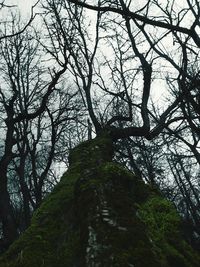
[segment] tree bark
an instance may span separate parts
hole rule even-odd
[[[157,267],[165,266],[170,267],[198,267],[200,263],[200,258],[183,239],[180,230],[180,219],[172,204],[163,198],[160,193],[146,184],[119,164],[112,161],[112,141],[108,138],[103,136],[83,143],[71,151],[69,159],[70,166],[66,174],[62,177],[61,181],[34,214],[31,225],[27,230],[9,249],[0,259],[0,266],[19,267],[39,266],[48,267],[110,267],[114,266]]]

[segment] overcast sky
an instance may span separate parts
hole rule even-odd
[[[32,5],[37,1],[35,0],[12,0],[12,1],[10,0],[9,3],[16,4],[18,5],[20,10],[21,10],[22,14],[22,15],[26,15],[30,14],[31,9]]]

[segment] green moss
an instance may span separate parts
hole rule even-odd
[[[87,227],[88,225],[92,226],[96,242],[95,247],[98,248],[94,253],[94,258],[93,262],[100,264],[99,266],[131,266],[129,265],[140,266],[140,262],[147,265],[141,265],[142,266],[159,266],[156,258],[151,249],[151,245],[146,234],[145,226],[140,219],[136,217],[137,205],[135,205],[135,197],[142,188],[141,184],[136,177],[117,163],[110,162],[106,162],[97,167],[97,166],[88,173],[87,179],[82,179],[77,195],[78,204],[79,216],[79,221],[84,222],[85,220],[85,226],[82,222],[82,232],[87,231]],[[147,191],[149,187],[144,186],[142,194],[147,196]],[[146,258],[147,250],[150,260]]]
[[[88,167],[93,165],[97,166],[103,162],[110,161],[111,161],[113,153],[113,148],[111,139],[105,136],[101,137],[98,137],[93,140],[86,141],[81,144],[72,150],[69,157],[69,162],[75,166]]]
[[[63,257],[67,258],[68,262],[72,261],[74,248],[74,244],[77,244],[77,238],[71,236],[76,235],[76,231],[72,234],[71,226],[73,223],[72,219],[73,215],[72,206],[73,206],[74,188],[75,183],[80,176],[80,173],[71,169],[62,177],[62,181],[55,188],[52,193],[48,196],[41,206],[34,214],[31,225],[25,233],[13,244],[0,261],[0,266],[3,267],[7,266],[20,267],[31,267],[46,266],[51,267],[58,266],[71,266],[71,262],[67,265],[63,263]]]
[[[152,249],[157,256],[162,266],[174,267],[193,266],[199,266],[200,258],[183,239],[180,230],[180,226],[181,220],[177,212],[171,203],[167,200],[158,195],[152,195],[145,203],[141,205],[138,211],[138,215],[141,220],[145,223],[147,232],[152,244]]]
[[[27,231],[18,239],[0,259],[0,267],[69,267],[74,266],[87,267],[91,266],[114,267],[128,266],[141,267],[195,267],[200,266],[200,259],[183,239],[179,230],[180,219],[171,203],[161,197],[157,190],[153,189],[120,165],[111,161],[112,157],[112,144],[110,139],[105,136],[85,142],[74,149],[69,156],[70,167],[67,173],[62,177],[61,181],[34,214],[31,225]]]

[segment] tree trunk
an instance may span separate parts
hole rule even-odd
[[[180,230],[180,219],[172,204],[163,198],[159,192],[145,184],[139,179],[120,165],[112,161],[112,141],[105,137],[99,137],[86,142],[73,149],[69,157],[70,165],[69,170],[63,176],[61,181],[34,214],[31,225],[27,230],[10,248],[0,259],[0,266],[19,267],[101,267],[123,266],[146,267],[200,267],[200,258],[183,239]]]
[[[0,251],[3,251],[8,248],[11,243],[17,238],[17,230],[16,225],[14,219],[12,207],[10,203],[10,199],[9,194],[6,190],[0,190],[0,217],[2,224],[3,239],[1,240],[0,245]]]
[[[5,147],[4,153],[0,161],[0,221],[2,225],[3,238],[1,238],[0,251],[1,251],[9,247],[9,246],[17,237],[17,227],[14,218],[13,212],[13,208],[10,201],[10,198],[8,190],[8,178],[7,180],[8,167],[12,159],[13,155],[12,151],[13,145],[13,134],[14,130],[13,115],[13,105],[15,97],[14,95],[9,102],[9,106],[6,106],[7,119],[5,120],[7,128],[6,132]]]

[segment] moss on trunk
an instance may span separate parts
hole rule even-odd
[[[35,213],[30,227],[9,249],[0,259],[0,267],[77,267],[109,267],[113,266],[156,267],[200,267],[200,258],[183,239],[180,230],[180,219],[173,206],[170,202],[162,198],[160,194],[140,180],[117,163],[112,162],[112,141],[105,137],[101,137],[81,144],[70,153],[70,168],[63,176],[60,182]]]

